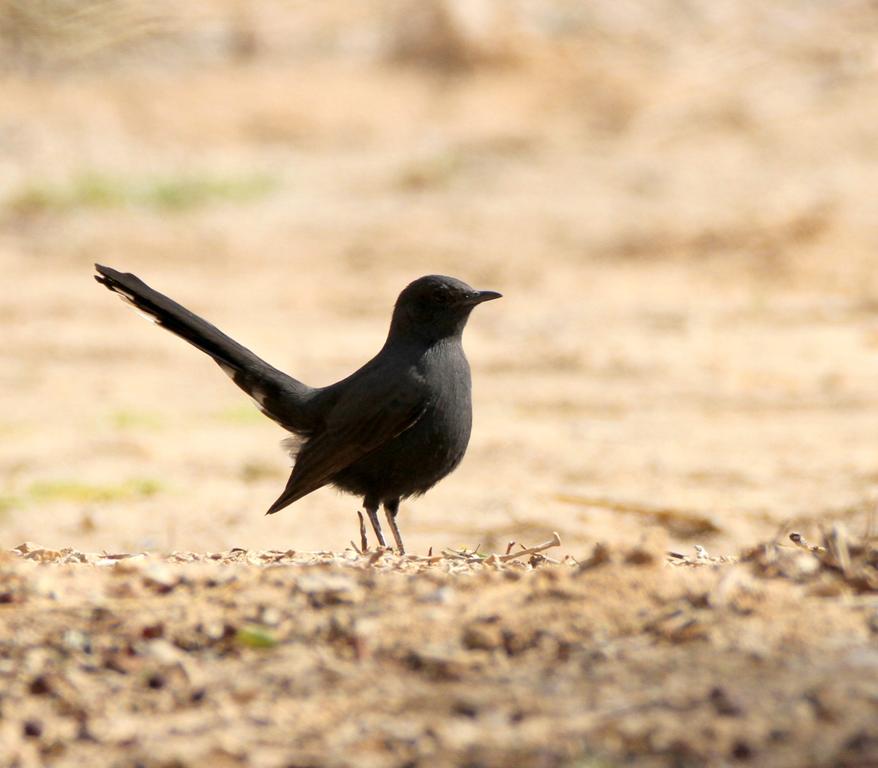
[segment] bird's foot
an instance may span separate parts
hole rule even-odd
[[[356,510],[359,522],[360,546],[351,541],[351,545],[356,552],[361,555],[371,554],[373,557],[388,552],[394,552],[393,548],[386,545],[380,533],[380,527],[377,531],[379,541],[374,550],[370,550],[368,543],[364,515],[360,510]],[[404,554],[404,549],[401,549],[400,554]]]
[[[350,543],[352,548],[360,555],[372,554],[373,556],[377,554],[382,554],[386,552],[394,553],[400,556],[405,556],[406,552],[400,535],[393,516],[388,515],[388,520],[390,521],[396,544],[396,548],[387,545],[380,533],[380,527],[377,530],[379,542],[374,550],[370,550],[368,543],[366,529],[365,518],[361,510],[357,510],[357,514],[359,523],[360,543],[359,547],[352,540]]]

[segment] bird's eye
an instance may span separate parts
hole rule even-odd
[[[450,301],[450,296],[447,291],[436,291],[433,295],[434,302],[440,305],[447,305]]]

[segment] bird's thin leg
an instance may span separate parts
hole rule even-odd
[[[378,508],[378,504],[370,501],[364,501],[364,507],[368,516],[377,540],[379,547],[386,547],[386,543],[382,533],[377,513]]]
[[[405,549],[398,527],[396,520],[399,504],[399,498],[391,501],[385,501],[384,506],[387,521],[390,527],[397,546],[397,550],[400,555],[405,554]]]

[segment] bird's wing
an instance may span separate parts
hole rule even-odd
[[[392,376],[381,376],[382,371],[375,370],[373,374],[352,387],[339,399],[327,418],[326,428],[309,438],[298,453],[293,470],[283,493],[272,505],[266,514],[272,514],[326,484],[337,474],[414,425],[424,412],[428,398],[422,386],[414,379],[401,380]],[[368,401],[364,402],[363,392],[369,392]]]

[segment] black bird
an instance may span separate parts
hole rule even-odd
[[[502,295],[493,291],[477,291],[458,279],[436,275],[422,277],[409,284],[398,297],[385,344],[375,357],[347,378],[326,387],[313,388],[281,372],[201,318],[131,275],[97,264],[95,279],[160,325],[206,353],[252,398],[262,412],[294,435],[287,444],[295,463],[284,491],[266,512],[271,515],[326,484],[364,497],[363,505],[380,546],[386,546],[376,511],[382,503],[399,552],[405,551],[396,521],[400,499],[422,494],[459,466],[468,445],[472,420],[470,369],[462,347],[461,334],[474,306]]]

